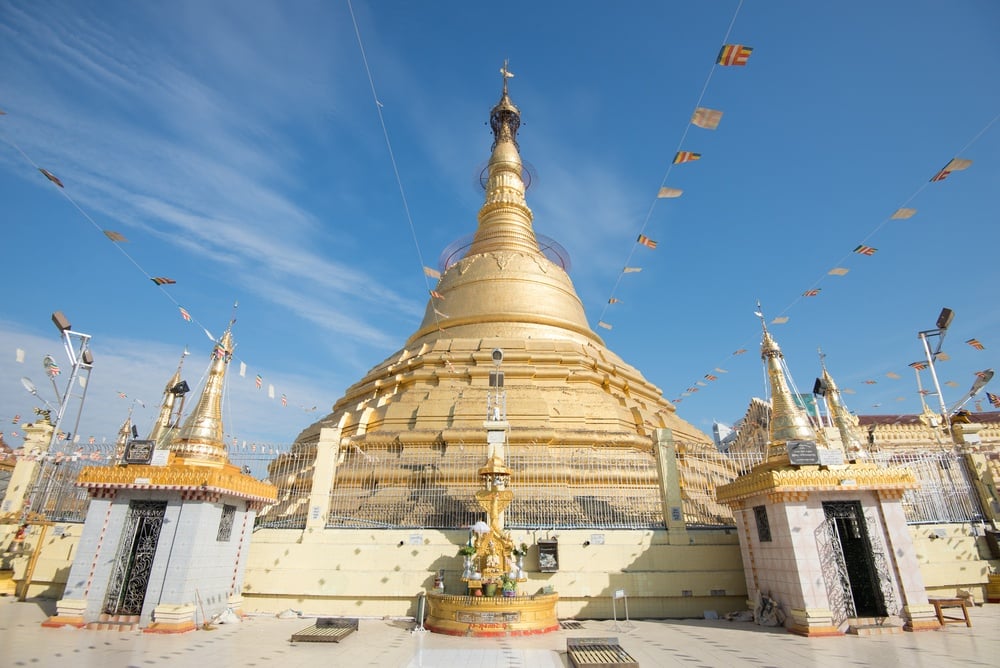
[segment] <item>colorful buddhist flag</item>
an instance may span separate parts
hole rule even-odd
[[[442,294],[438,292],[435,290],[430,290],[429,292],[432,297],[436,299],[443,300],[445,299]]]
[[[886,373],[887,378],[895,379],[899,379],[900,375],[894,372],[890,372]]]
[[[658,191],[657,198],[679,198],[683,194],[683,190],[675,188],[663,187]]]
[[[721,121],[723,115],[722,111],[699,107],[694,112],[691,118],[691,123],[696,126],[704,129],[713,130],[717,129]]]
[[[673,164],[680,164],[699,160],[702,154],[685,151],[678,151],[674,157]]]
[[[637,239],[637,243],[645,246],[651,249],[655,249],[657,246],[657,242],[649,238],[644,235],[640,234]]]
[[[255,378],[255,382],[256,388],[258,390],[262,388],[262,376],[258,374]]]
[[[190,322],[192,318],[191,317],[190,313],[184,308],[183,307],[179,307],[179,311],[182,318],[186,321]]]
[[[59,187],[63,188],[64,186],[60,179],[58,178],[46,169],[39,168],[39,170],[46,178]]]
[[[598,321],[598,326],[605,329],[610,330],[612,329],[612,325],[603,321]]]
[[[14,424],[18,424],[20,421],[20,416],[21,415],[17,414],[12,418],[12,423]]]
[[[828,275],[841,276],[846,275],[850,269],[837,267],[832,269],[828,273]]]
[[[440,279],[441,275],[439,271],[434,269],[430,267],[424,266],[423,270],[426,276],[436,279]]]
[[[965,342],[972,347],[977,350],[984,350],[985,348],[983,344],[975,338],[970,339]]]
[[[927,363],[923,361],[917,361],[909,364],[908,366],[918,371],[927,369]]]
[[[285,394],[282,394],[281,397],[281,402],[282,406],[287,406],[287,398]]]
[[[168,278],[166,277],[152,277],[150,280],[155,284],[159,286],[174,284],[177,282],[173,279]]]
[[[102,230],[106,237],[115,242],[127,242],[127,239],[120,233],[115,231],[107,230]]]
[[[876,248],[861,244],[857,246],[853,251],[855,253],[868,256],[872,256],[877,252]]]
[[[973,160],[954,158],[929,180],[933,182],[941,181],[947,178],[952,172],[964,170],[971,166]]]
[[[747,352],[747,349],[743,348],[737,350],[732,353],[734,356],[737,355],[741,355]]]
[[[947,381],[946,380],[945,385],[951,387],[958,387],[958,383],[954,381]]]
[[[808,297],[813,297],[818,295],[821,290],[821,289],[817,288],[815,289],[810,289],[803,293],[803,296]]]
[[[637,273],[642,271],[642,267],[631,267],[625,266],[622,272],[626,274],[631,273]]]
[[[46,355],[43,359],[43,366],[46,372],[50,377],[54,377],[60,374],[61,370],[54,358],[50,355]]]
[[[752,52],[753,48],[737,44],[725,44],[720,51],[717,60],[717,64],[724,66],[745,66]]]
[[[707,374],[703,377],[710,381],[716,381],[718,377],[712,374]]]
[[[615,304],[620,303],[620,300],[616,298],[613,297],[608,300],[609,305],[610,304]]]
[[[784,324],[788,322],[789,321],[789,317],[785,316],[777,316],[779,317],[775,317],[772,321],[771,324]]]
[[[127,397],[126,393],[122,392],[118,392],[118,394],[119,398],[126,399]]]
[[[868,385],[872,385],[877,384],[877,381],[872,379],[868,379],[863,382]]]
[[[891,219],[908,219],[912,217],[918,210],[911,208],[899,208],[891,217]]]
[[[986,397],[990,404],[994,407],[1000,408],[1000,396],[992,394],[993,393],[986,392]]]

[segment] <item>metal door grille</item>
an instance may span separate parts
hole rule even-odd
[[[131,501],[129,508],[105,601],[104,612],[111,615],[141,615],[143,604],[167,505],[166,501]]]

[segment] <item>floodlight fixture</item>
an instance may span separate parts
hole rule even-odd
[[[953,320],[954,312],[948,308],[943,308],[937,320],[936,325],[939,330],[947,330]]]
[[[60,311],[55,311],[51,316],[53,324],[62,332],[63,331],[71,330],[72,326],[64,314]]]

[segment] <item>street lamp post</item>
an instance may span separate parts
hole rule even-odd
[[[954,314],[951,309],[943,308],[937,320],[935,329],[919,331],[918,336],[922,343],[939,403],[943,426],[947,433],[951,434],[951,426],[948,412],[936,372],[935,361],[940,354],[946,332],[952,321]],[[934,336],[938,337],[936,348],[932,354],[928,338]]]

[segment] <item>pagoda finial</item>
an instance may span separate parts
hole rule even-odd
[[[224,432],[221,415],[221,406],[227,365],[232,357],[233,347],[232,328],[235,318],[233,318],[222,335],[213,348],[212,359],[207,380],[197,403],[170,447],[172,452],[185,463],[212,466],[222,466],[228,462],[223,436]]]
[[[541,255],[532,226],[533,215],[525,200],[526,186],[524,179],[524,170],[517,141],[517,134],[520,124],[520,112],[508,96],[508,80],[514,76],[505,60],[501,70],[503,85],[501,98],[490,112],[490,124],[494,138],[487,170],[485,202],[479,212],[479,227],[468,255],[499,251],[512,251]]]
[[[816,441],[816,435],[807,415],[796,403],[787,379],[783,355],[780,348],[767,329],[759,301],[755,314],[760,318],[763,330],[761,349],[761,356],[765,364],[770,383],[772,412],[768,450],[768,460],[773,461],[782,460],[787,461],[786,442],[798,440]]]
[[[840,390],[825,365],[825,355],[821,351],[822,381],[829,410],[834,425],[838,429],[845,454],[850,461],[866,457],[867,453],[864,443],[857,430],[858,422],[857,418],[851,415],[842,399]]]

